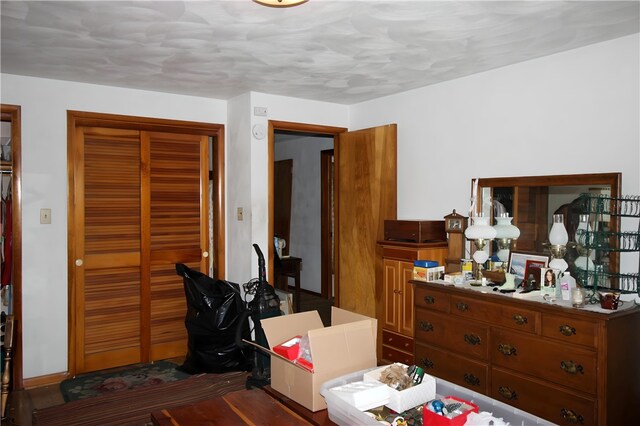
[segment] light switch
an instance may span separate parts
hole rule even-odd
[[[242,207],[238,207],[237,210],[237,220],[239,221],[243,221],[243,209]]]
[[[40,223],[43,224],[51,224],[51,209],[46,209],[44,208],[40,210]]]

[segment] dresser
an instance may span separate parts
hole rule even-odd
[[[424,368],[427,373],[468,388],[560,425],[624,425],[637,424],[639,415],[637,406],[640,401],[640,307],[636,306],[608,314],[526,300],[494,293],[491,288],[481,291],[435,283],[413,282],[415,289],[415,363]]]
[[[378,360],[382,363],[400,362],[411,366],[414,362],[414,285],[410,282],[413,278],[413,261],[418,260],[434,260],[443,266],[447,251],[447,242],[429,243],[415,243],[383,241],[378,243],[382,259],[382,271],[378,278],[378,282],[376,294],[381,295],[380,301],[377,308],[377,315],[379,330]]]

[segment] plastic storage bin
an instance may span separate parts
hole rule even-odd
[[[436,397],[442,397],[450,395],[476,404],[481,412],[491,412],[495,418],[501,418],[512,426],[553,425],[553,423],[545,420],[486,396],[436,377]],[[340,426],[356,426],[363,425],[380,426],[380,423],[328,391],[331,388],[349,383],[363,380],[364,373],[379,368],[375,367],[346,375],[323,383],[319,393],[325,398],[328,410],[329,419]]]

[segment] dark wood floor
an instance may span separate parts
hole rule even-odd
[[[65,403],[58,384],[25,390],[12,391],[9,395],[7,404],[6,417],[2,419],[2,426],[9,425],[32,426],[32,411]],[[329,300],[321,298],[311,292],[301,291],[301,311],[317,310],[325,326],[330,325],[330,313],[332,302]],[[181,365],[184,358],[178,358],[169,360]]]

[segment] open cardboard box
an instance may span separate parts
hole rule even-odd
[[[377,366],[376,345],[377,319],[372,318],[341,309],[332,307],[330,328],[324,326],[317,311],[303,312],[260,320],[270,348],[299,335],[308,335],[310,349],[313,361],[313,373],[272,351],[258,346],[262,350],[271,354],[271,387],[314,412],[327,408],[324,398],[320,394],[321,385],[325,382],[355,371],[371,368]]]

